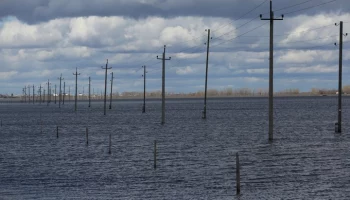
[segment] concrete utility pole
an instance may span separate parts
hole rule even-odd
[[[107,88],[107,70],[112,68],[113,67],[108,68],[108,60],[107,58],[106,67],[104,68],[102,65],[101,68],[104,69],[105,69],[105,87],[104,98],[104,115],[106,115],[106,102]]]
[[[63,106],[65,102],[65,95],[66,97],[65,88],[65,81],[64,83],[63,96]]]
[[[211,40],[210,33],[210,29],[206,30],[208,31],[208,37],[206,45],[207,45],[207,51],[206,64],[206,68],[205,85],[205,89],[204,106],[203,114],[202,118],[205,119],[206,119],[207,102],[207,87],[208,71],[208,66],[209,56],[209,52],[210,38]]]
[[[28,100],[29,105],[31,103],[30,92],[30,87],[32,86],[28,85],[27,87],[28,91],[28,96],[29,94]]]
[[[57,90],[56,83],[55,85],[55,91],[54,89],[55,97],[55,105],[57,102],[57,98],[56,100],[57,94],[56,88]]]
[[[88,107],[91,107],[91,77],[89,77],[89,89],[88,93],[89,97],[89,103]]]
[[[25,104],[26,102],[27,96],[26,87],[25,85],[24,90],[25,100]]]
[[[81,74],[77,72],[77,67],[76,69],[76,73],[74,73],[72,74],[76,76],[75,87],[75,111],[77,111],[77,89],[78,91],[77,86],[77,79],[78,75],[79,75]]]
[[[60,80],[59,89],[59,109],[61,106],[62,96],[61,81],[65,79],[63,78],[62,77],[62,73],[61,75],[58,79]]]
[[[44,88],[43,97],[43,102],[44,104],[46,99],[45,98],[46,93],[46,90]]]
[[[33,104],[35,104],[35,88],[33,83]]]
[[[145,103],[146,95],[146,72],[147,74],[146,70],[146,66],[142,66],[144,70],[143,79],[144,77],[144,90],[143,94],[144,92],[143,97],[143,108],[142,113],[146,113],[145,112],[146,101]]]
[[[343,36],[347,36],[347,32],[345,35],[343,32],[343,21],[340,21],[340,25],[339,42],[339,77],[338,82],[339,80],[338,87],[338,122],[336,123],[337,127],[337,128],[336,132],[341,133],[342,131],[342,60],[343,42]],[[336,23],[335,25],[337,26],[338,24]],[[336,43],[335,44],[336,46]]]
[[[282,18],[274,18],[274,13],[272,10],[272,0],[270,0],[270,18],[262,18],[262,17],[261,13],[260,16],[261,20],[269,20],[270,22],[270,42],[269,68],[269,141],[273,141],[273,90],[274,92],[273,87],[273,43],[274,25],[274,21],[277,20],[283,20],[283,16],[284,17],[282,14]]]
[[[69,92],[67,93],[69,93],[68,97],[70,99],[68,99],[70,103],[71,98],[70,100],[71,96],[70,98],[71,94],[70,96],[70,85],[69,87]]]
[[[165,61],[167,60],[171,60],[171,57],[170,57],[166,59],[165,56],[166,45],[164,45],[164,49],[163,53],[162,58],[159,58],[157,55],[157,59],[162,60],[162,113],[161,124],[163,125],[165,122]]]
[[[111,85],[110,98],[110,102],[109,109],[113,108],[112,107],[112,93],[113,95],[112,91],[113,83],[114,75],[113,77],[113,72],[111,72]]]
[[[84,86],[83,86],[82,99],[85,100],[84,98],[85,94],[84,91],[85,93],[84,88]]]
[[[40,104],[39,102],[40,105],[42,101],[42,88],[40,83],[39,89],[39,93],[40,95],[39,100]]]
[[[47,93],[48,96],[47,101],[47,105],[49,105],[51,99],[50,94],[50,83],[48,78],[47,87],[47,91],[48,95]]]

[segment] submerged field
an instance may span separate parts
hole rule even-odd
[[[79,104],[75,114],[73,103],[67,103],[58,108],[58,104],[47,105],[12,103],[0,103],[0,116],[2,123],[0,130],[0,199],[107,199],[111,198],[120,199],[298,199],[350,199],[350,96],[343,99],[343,134],[334,134],[334,123],[337,119],[337,97],[291,97],[275,99],[275,139],[273,143],[268,143],[267,98],[229,98],[208,100],[207,120],[200,119],[204,101],[190,99],[168,100],[166,104],[166,124],[161,126],[160,100],[147,101],[146,113],[142,114],[142,100],[115,101],[112,110],[107,109],[107,116],[103,115],[103,102],[93,102],[91,109],[86,102]],[[239,152],[241,161],[241,195],[236,197],[235,186],[235,152]],[[153,140],[157,140],[158,161],[157,169],[153,170]],[[109,134],[112,134],[112,153],[108,154]],[[89,144],[86,145],[85,127],[89,128]],[[59,138],[56,137],[56,126],[59,126]]]

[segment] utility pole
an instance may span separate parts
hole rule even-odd
[[[162,60],[162,113],[161,124],[163,125],[165,122],[165,61],[167,60],[171,60],[171,57],[167,58],[165,58],[165,55],[166,45],[164,45],[164,49],[163,53],[162,58],[159,58],[157,55],[157,59]]]
[[[33,83],[33,104],[35,104],[35,88]]]
[[[69,87],[69,93],[68,91],[69,95],[68,98],[70,99],[68,99],[70,103],[71,98],[70,89],[70,85]]]
[[[54,89],[55,97],[55,105],[57,102],[56,98],[57,96],[56,88],[57,90],[56,85],[55,83],[55,91]]]
[[[24,92],[24,88],[22,88],[22,93],[21,100],[22,104],[24,101],[24,97],[25,99],[24,95],[25,93]]]
[[[40,96],[39,100],[40,104],[39,102],[40,105],[42,101],[42,90],[41,83],[39,89]]]
[[[144,70],[143,79],[144,77],[144,87],[143,102],[143,108],[142,113],[145,113],[145,109],[146,103],[145,105],[146,93],[146,66],[142,66]]]
[[[342,61],[343,41],[343,36],[347,36],[347,32],[345,35],[343,32],[343,21],[340,21],[339,27],[340,25],[339,42],[339,77],[338,82],[339,80],[338,87],[338,122],[336,123],[337,127],[337,132],[340,133],[342,132]],[[336,23],[335,25],[337,26],[338,24]],[[336,43],[335,44],[336,46]]]
[[[75,111],[77,111],[77,78],[79,74],[80,76],[80,72],[78,75],[77,69],[76,67],[76,73],[74,73],[72,74],[76,76],[75,87]]]
[[[104,68],[102,65],[101,68],[104,69],[105,69],[105,87],[104,100],[104,115],[106,115],[106,102],[107,88],[107,70],[112,68],[113,67],[108,68],[108,58],[107,60],[106,67]]]
[[[113,108],[112,107],[112,94],[113,80],[114,79],[113,72],[111,72],[111,85],[110,98],[110,102],[109,109]]]
[[[82,98],[84,101],[84,97],[85,93],[84,94],[85,90],[84,92],[84,85],[83,87]]]
[[[273,43],[274,25],[274,21],[277,20],[283,20],[284,15],[280,16],[283,18],[274,18],[274,13],[272,10],[272,0],[270,0],[270,18],[262,18],[262,14],[260,14],[261,21],[262,20],[269,20],[270,22],[270,36],[269,63],[269,140],[270,142],[273,141]]]
[[[211,40],[210,33],[210,29],[209,29],[205,31],[209,32],[208,33],[207,44],[206,42],[207,48],[206,64],[206,68],[205,83],[205,88],[204,107],[203,114],[202,118],[205,119],[206,119],[207,102],[207,87],[208,71],[208,66],[209,56],[209,52],[210,38]]]
[[[65,81],[64,83],[63,96],[63,106],[65,102],[65,95],[66,97],[65,88]]]
[[[59,109],[61,106],[62,96],[61,81],[65,79],[63,78],[62,77],[62,73],[61,75],[58,79],[60,80],[59,89]]]
[[[31,100],[30,95],[30,85],[27,86],[28,92],[28,103],[32,102],[31,101],[30,98]]]
[[[89,103],[88,107],[91,107],[91,77],[89,77],[89,93],[88,91],[89,99]]]
[[[43,103],[45,103],[45,99],[46,91],[44,88],[43,97]]]
[[[48,78],[47,87],[47,91],[48,95],[47,93],[48,96],[47,101],[47,105],[49,105],[51,99],[50,96],[50,83]]]
[[[25,85],[24,90],[25,100],[25,104],[26,102],[27,96],[26,87]]]

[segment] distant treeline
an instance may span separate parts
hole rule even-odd
[[[268,89],[256,89],[242,88],[236,89],[230,88],[226,88],[221,90],[215,89],[208,89],[207,94],[208,97],[248,97],[250,96],[255,97],[264,96],[268,96]],[[336,95],[338,90],[334,89],[325,89],[313,88],[308,92],[301,92],[296,88],[290,88],[292,89],[287,89],[280,91],[274,93],[275,96],[300,96],[323,95]],[[180,93],[170,92],[166,92],[167,97],[189,98],[202,97],[204,96],[204,91],[198,91],[196,92]],[[112,94],[113,99],[122,98],[143,98],[143,92],[117,92]],[[161,90],[158,91],[151,91],[146,93],[147,98],[161,98]],[[25,98],[21,96],[4,95],[0,94],[0,98]],[[103,99],[103,95],[92,94],[90,98],[96,100]],[[348,85],[343,87],[343,94],[350,94],[350,85]],[[88,100],[88,94],[81,95],[81,93],[78,97],[78,100]],[[71,95],[66,95],[66,100],[73,100],[75,96]],[[36,100],[40,97],[36,94]],[[109,93],[107,96],[109,97]]]
[[[221,90],[213,89],[208,89],[207,94],[208,97],[243,97],[254,96],[252,97],[259,96],[268,96],[268,89],[256,89],[242,88],[236,89],[230,88],[226,88]],[[313,88],[308,92],[300,92],[300,90],[296,88],[290,88],[292,89],[287,89],[280,91],[274,93],[275,96],[300,96],[323,95],[333,95],[337,94],[337,89],[323,89]],[[165,94],[168,97],[204,97],[204,91],[196,91],[198,92],[180,93],[169,92]],[[136,97],[143,98],[143,92],[124,92],[115,94],[116,97],[127,98],[132,97]],[[161,97],[161,91],[154,91],[152,92],[147,92],[145,97],[152,97],[156,98]],[[343,94],[350,94],[350,86],[343,86]]]

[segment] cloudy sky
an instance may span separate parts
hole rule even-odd
[[[229,88],[237,88],[268,89],[269,22],[260,20],[259,15],[269,18],[269,0],[51,0],[0,0],[0,66],[0,93],[10,93],[21,94],[24,86],[31,85],[47,87],[46,83],[49,78],[53,84],[59,84],[58,78],[61,73],[67,86],[71,86],[73,92],[75,68],[81,74],[78,78],[79,92],[87,91],[89,75],[92,80],[92,87],[96,93],[104,89],[104,71],[100,66],[105,66],[107,58],[115,76],[114,91],[143,91],[142,65],[147,65],[147,90],[161,90],[161,61],[155,57],[162,55],[164,45],[166,45],[166,56],[172,59],[166,62],[166,89],[170,92],[193,92],[204,89],[207,29],[211,30],[209,65],[208,88],[218,89]],[[276,91],[288,88],[298,88],[302,91],[307,91],[314,87],[321,88],[336,88],[338,75],[338,47],[333,44],[339,41],[339,27],[334,24],[344,20],[344,33],[350,33],[350,0],[274,0],[273,7],[276,18],[284,14],[284,21],[275,21],[274,43],[275,87]],[[344,38],[343,67],[345,85],[350,83],[350,36]]]

